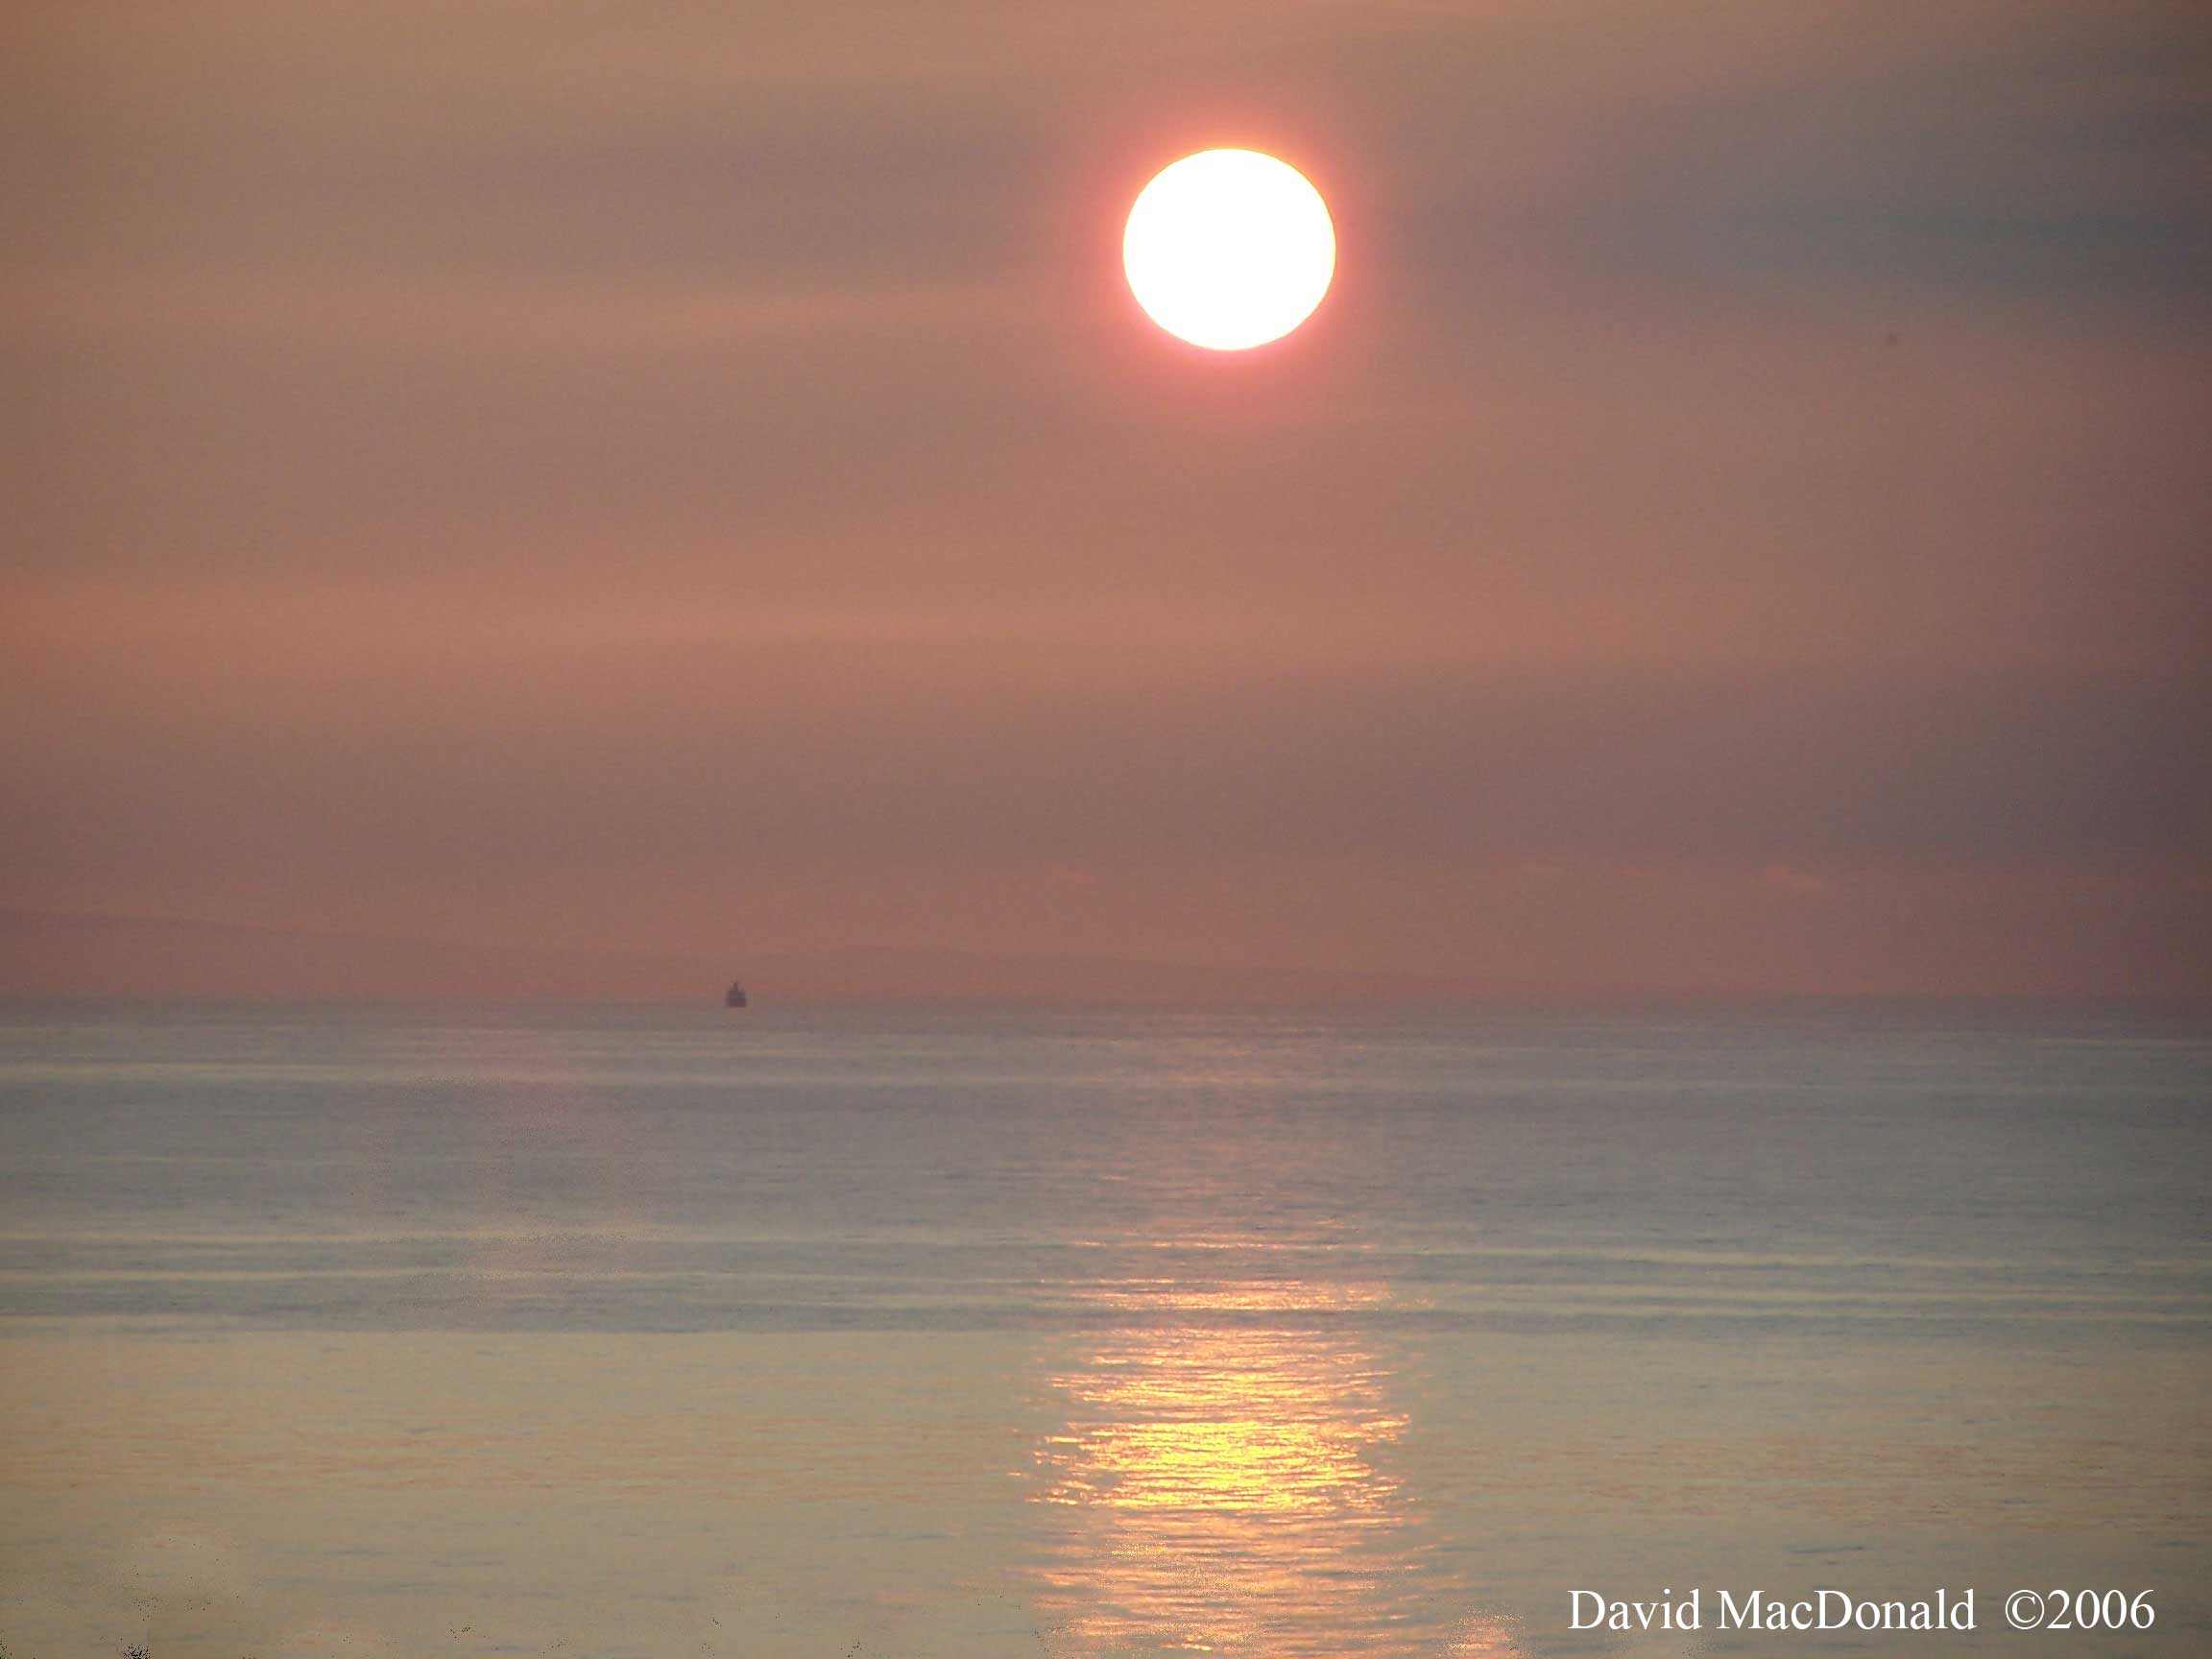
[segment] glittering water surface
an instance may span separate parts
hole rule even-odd
[[[0,1023],[0,1631],[14,1659],[153,1647],[159,1658],[321,1653],[1481,1655],[1764,1650],[1761,1640],[1570,1629],[1573,1588],[1644,1599],[1692,1585],[1889,1598],[1979,1587],[1976,1636],[1858,1639],[1862,1650],[1951,1652],[2016,1647],[1995,1605],[2016,1584],[2157,1589],[2152,1631],[2068,1641],[2068,1652],[2198,1653],[2212,1644],[2203,1385],[2212,1334],[2212,1036],[2184,1024],[2105,1019],[1512,1019],[1476,1014],[777,1011],[626,1011],[16,1013]]]

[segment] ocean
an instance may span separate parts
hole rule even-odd
[[[2212,1652],[2212,1026],[2109,1013],[1798,1010],[1599,1017],[1453,1010],[1076,1011],[781,1008],[13,1010],[0,1016],[0,1642],[11,1658],[305,1659],[305,1655],[898,1656],[1407,1655]],[[1898,1606],[1972,1590],[1974,1629],[1764,1633],[1717,1627],[1720,1601]],[[2022,1635],[2005,1615],[2016,1590],[2070,1593],[2046,1624],[2128,1606],[2120,1627]],[[1697,1614],[1698,1627],[1623,1631],[1583,1616],[1633,1601]]]

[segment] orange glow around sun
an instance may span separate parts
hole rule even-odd
[[[1124,237],[1124,266],[1132,291],[1146,313],[1168,333],[1211,350],[1243,350],[1281,338],[1299,326],[1320,303],[1332,281],[1336,255],[1334,227],[1322,196],[1297,170],[1271,156],[1246,150],[1219,149],[1188,156],[1158,174],[1140,194],[1129,215]]]

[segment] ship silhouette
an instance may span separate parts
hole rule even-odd
[[[733,1009],[742,1009],[749,1006],[748,996],[741,982],[733,981],[730,986],[725,997],[725,1007]]]

